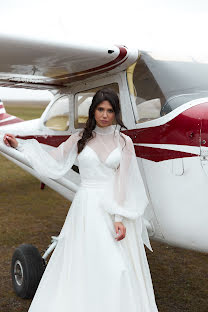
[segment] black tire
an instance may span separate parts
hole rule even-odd
[[[13,288],[15,292],[19,297],[24,298],[33,298],[40,281],[45,269],[45,261],[41,256],[38,250],[35,246],[28,244],[23,244],[18,247],[15,250],[12,258],[11,271]]]

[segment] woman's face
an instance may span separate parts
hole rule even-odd
[[[109,101],[105,100],[99,104],[98,105],[95,110],[95,112],[94,114],[97,126],[102,127],[106,127],[112,125],[113,122],[115,117],[115,114],[111,105]]]

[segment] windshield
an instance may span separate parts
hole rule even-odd
[[[204,62],[191,58],[181,58],[169,59],[162,57],[154,57],[151,55],[146,53],[145,52],[137,63],[134,73],[134,83],[136,95],[136,103],[140,122],[153,119],[165,115],[186,102],[199,98],[208,97],[208,65],[204,60]],[[148,111],[153,112],[148,115]]]

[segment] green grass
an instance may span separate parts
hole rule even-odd
[[[1,188],[0,203],[0,312],[25,312],[29,310],[30,300],[24,300],[17,297],[12,290],[10,271],[11,258],[15,248],[22,243],[31,243],[37,246],[41,253],[45,250],[50,242],[51,235],[58,235],[63,224],[70,205],[68,201],[55,192],[46,187],[46,190],[40,190],[40,182],[0,155],[0,164],[1,168],[0,181]],[[208,263],[206,254],[199,253],[169,246],[158,242],[152,242],[153,254],[147,250],[147,255],[152,277],[158,308],[160,312],[208,312]],[[32,108],[10,107],[7,111],[20,117],[26,119],[36,118],[40,116],[42,108]]]
[[[0,180],[1,189],[0,204],[0,270],[1,274],[0,283],[0,312],[18,311],[23,312],[28,310],[30,300],[23,300],[17,297],[13,292],[11,285],[10,268],[11,258],[15,248],[22,243],[30,243],[37,246],[41,253],[46,249],[50,242],[51,235],[58,235],[60,231],[70,205],[70,202],[65,199],[61,196],[47,187],[44,190],[40,190],[40,182],[9,161],[0,156],[1,173]]]
[[[18,117],[24,120],[27,120],[39,118],[42,114],[46,107],[38,105],[26,106],[22,107],[14,106],[9,106],[11,105],[5,106],[6,110],[7,113]]]

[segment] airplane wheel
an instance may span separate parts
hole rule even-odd
[[[45,269],[45,260],[41,256],[38,250],[35,246],[28,244],[23,244],[15,249],[12,259],[11,269],[12,281],[13,287],[15,292],[19,297],[24,298],[33,298],[34,295],[39,284],[41,278]]]

